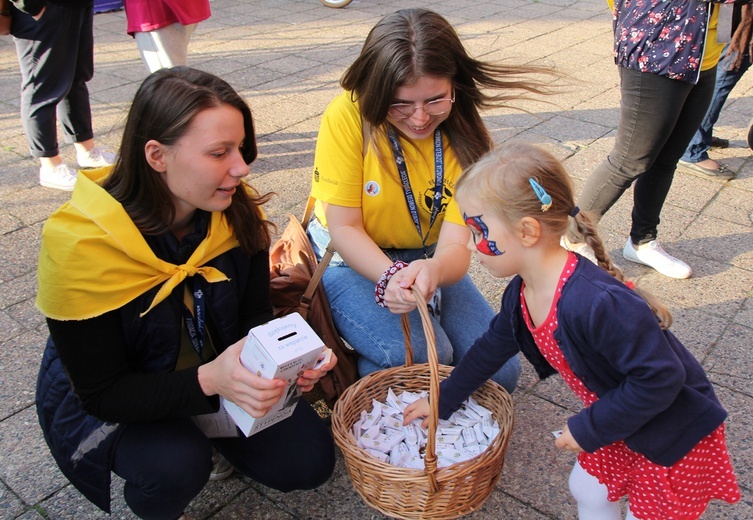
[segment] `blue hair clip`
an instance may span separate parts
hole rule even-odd
[[[534,178],[530,178],[529,182],[533,189],[537,197],[540,201],[542,203],[541,207],[541,211],[544,212],[548,211],[552,204],[552,198],[544,189]]]

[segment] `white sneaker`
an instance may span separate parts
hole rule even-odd
[[[81,168],[95,168],[113,165],[117,161],[118,155],[96,146],[87,152],[77,152],[77,162]]]
[[[680,260],[669,255],[656,240],[651,241],[636,248],[629,237],[623,251],[623,257],[630,261],[648,266],[653,268],[660,273],[668,277],[679,279],[684,279],[689,278],[692,274],[692,270],[687,264]]]
[[[220,453],[213,449],[213,453],[212,457],[213,467],[210,473],[209,480],[213,481],[226,479],[234,472],[234,468]]]
[[[68,191],[73,191],[77,177],[77,171],[64,163],[52,167],[40,167],[39,174],[39,181],[42,186]]]
[[[598,262],[595,256],[593,249],[587,244],[585,242],[576,244],[570,242],[567,237],[563,235],[560,241],[560,245],[564,248],[568,250],[579,254],[598,266]]]

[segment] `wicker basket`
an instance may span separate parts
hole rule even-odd
[[[489,380],[473,394],[474,399],[492,412],[500,427],[500,433],[485,451],[469,460],[438,469],[435,447],[435,439],[438,417],[438,399],[432,399],[429,420],[429,436],[425,454],[425,470],[406,469],[381,462],[356,445],[352,427],[360,418],[361,411],[371,409],[373,398],[384,403],[389,387],[397,394],[403,391],[419,392],[428,389],[431,395],[438,395],[439,381],[447,377],[453,368],[438,364],[433,328],[420,291],[414,291],[427,340],[429,364],[412,365],[412,350],[407,316],[403,315],[403,330],[406,340],[406,365],[371,373],[349,387],[335,403],[332,419],[332,429],[336,443],[342,451],[354,487],[368,505],[392,517],[408,519],[452,519],[469,513],[480,507],[492,493],[501,473],[506,449],[513,425],[513,409],[511,397],[502,387]]]

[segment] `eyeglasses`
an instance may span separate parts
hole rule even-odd
[[[430,101],[421,105],[416,105],[409,103],[397,103],[389,105],[388,114],[389,116],[399,120],[407,119],[413,116],[416,110],[421,109],[429,116],[439,116],[444,114],[451,110],[452,105],[455,101],[454,91],[452,98],[443,98]]]

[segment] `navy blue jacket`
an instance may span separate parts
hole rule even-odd
[[[600,399],[568,419],[568,426],[577,443],[588,453],[623,439],[628,447],[660,465],[671,466],[691,450],[700,440],[718,427],[726,416],[702,367],[672,333],[661,329],[652,311],[642,298],[596,265],[580,257],[577,267],[564,287],[557,308],[558,327],[554,336],[573,372]],[[503,294],[501,311],[492,321],[488,330],[473,346],[440,387],[440,417],[447,418],[477,388],[511,357],[520,351],[532,364],[542,379],[556,373],[539,351],[522,318],[519,296],[522,280],[518,275],[510,283]]]

